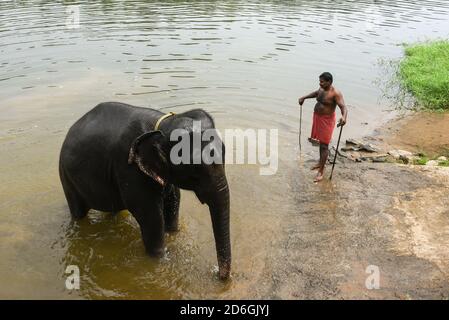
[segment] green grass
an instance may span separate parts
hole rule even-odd
[[[445,160],[447,161],[440,161],[438,165],[440,166],[449,167],[449,160]]]
[[[418,165],[426,165],[429,160],[431,160],[427,155],[426,155],[422,153],[418,154],[419,158],[413,161],[413,164]],[[446,161],[438,161],[438,166],[440,166],[449,167],[449,160],[444,160]],[[432,159],[433,160],[437,160],[437,157],[436,157]]]
[[[425,165],[429,160],[429,158],[425,156],[420,157],[419,159],[415,160],[415,164],[420,165]]]
[[[400,62],[399,69],[399,77],[403,86],[412,94],[419,106],[436,111],[449,111],[449,40],[440,40],[442,41],[428,42],[405,46],[405,58]]]

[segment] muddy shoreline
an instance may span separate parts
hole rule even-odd
[[[326,180],[319,184],[312,184],[313,172],[306,173],[301,191],[294,186],[287,192],[304,194],[298,195],[302,208],[298,214],[288,214],[282,221],[281,229],[285,231],[283,236],[273,243],[273,253],[268,256],[263,276],[264,290],[254,288],[256,293],[252,298],[273,299],[449,299],[449,204],[449,168],[407,165],[395,163],[359,163],[343,160],[338,162],[333,181]],[[449,124],[448,115],[414,114],[392,120],[366,139],[383,148],[397,148],[438,153],[445,148],[447,129],[444,133],[444,124]],[[366,285],[372,266],[378,267],[380,278],[379,289],[368,289]],[[301,165],[310,166],[310,162]],[[439,121],[438,126],[432,125]]]
[[[440,156],[449,156],[449,113],[417,112],[403,115],[393,120],[388,122],[378,130],[377,135],[388,146],[394,148],[400,148],[414,152],[421,152],[433,157]]]

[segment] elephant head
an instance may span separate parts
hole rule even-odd
[[[222,280],[229,278],[231,266],[230,221],[230,198],[224,163],[225,155],[224,145],[220,138],[207,142],[202,141],[197,147],[193,141],[195,133],[192,124],[192,118],[179,116],[174,117],[169,121],[165,121],[160,131],[153,131],[145,133],[136,139],[132,144],[129,155],[129,163],[136,162],[141,171],[163,186],[169,183],[183,189],[194,191],[201,203],[206,203],[209,207],[216,247],[219,270],[219,275]],[[173,149],[179,144],[181,140],[188,141],[192,147],[187,157],[189,161],[180,163],[173,160]],[[201,159],[200,163],[194,163],[193,159],[207,148],[212,149],[216,152],[220,152],[217,157],[222,161],[208,164]],[[170,136],[174,129],[184,129],[183,134],[179,135],[177,140],[171,141]],[[205,129],[214,130],[212,121],[204,123],[206,127],[201,128],[201,134]]]

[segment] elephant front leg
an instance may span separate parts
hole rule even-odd
[[[142,237],[146,251],[150,256],[157,257],[163,257],[165,250],[165,240],[164,242],[165,231],[162,204],[152,209],[156,212],[144,212],[142,211],[137,214],[134,214],[135,217],[140,226]]]
[[[175,232],[179,230],[179,217],[180,195],[180,189],[173,185],[168,185],[164,191],[164,208],[165,230],[168,232]]]

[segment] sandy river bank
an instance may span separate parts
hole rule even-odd
[[[449,299],[449,168],[405,165],[393,163],[360,163],[346,161],[338,163],[332,182],[325,180],[319,184],[310,183],[302,186],[301,194],[294,187],[287,192],[296,193],[300,202],[307,207],[285,217],[282,224],[283,235],[272,244],[279,250],[273,250],[263,274],[264,290],[249,290],[254,298],[299,299]],[[448,115],[423,115],[416,114],[395,120],[382,127],[371,141],[385,147],[397,147],[413,151],[438,152],[448,141]],[[366,282],[374,267],[379,271],[379,289],[367,289]],[[311,181],[312,172],[305,178]]]

